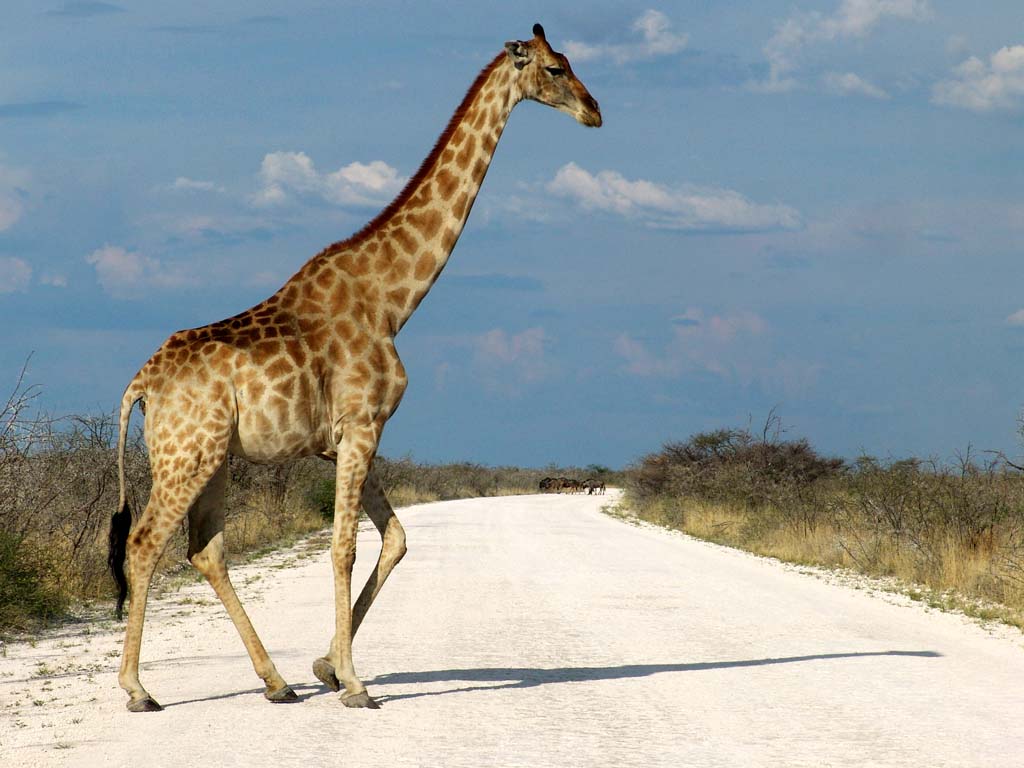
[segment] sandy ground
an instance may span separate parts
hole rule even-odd
[[[1024,766],[1024,640],[1018,632],[985,629],[965,619],[800,572],[777,563],[610,517],[599,512],[608,497],[534,496],[428,504],[401,511],[411,551],[385,588],[355,642],[356,666],[382,710],[348,710],[311,675],[310,662],[326,650],[332,623],[329,554],[296,547],[234,570],[234,582],[278,668],[301,696],[295,705],[270,705],[227,616],[203,582],[151,601],[143,647],[143,683],[167,711],[130,715],[116,680],[121,628],[108,621],[71,626],[31,643],[8,644],[0,658],[0,764],[7,766],[223,766],[843,766]],[[378,539],[370,528],[361,533],[357,575],[360,583],[376,558]]]

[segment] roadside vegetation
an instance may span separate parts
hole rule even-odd
[[[109,520],[117,505],[116,422],[113,415],[52,417],[40,413],[33,405],[39,391],[19,379],[0,409],[0,633],[26,630],[66,615],[69,608],[84,601],[111,602],[115,591],[106,563]],[[329,526],[333,516],[334,464],[312,457],[276,466],[260,466],[232,458],[226,500],[225,542],[230,559],[286,545],[301,536]],[[613,476],[604,467],[531,469],[462,463],[442,465],[421,464],[409,457],[394,459],[379,457],[374,465],[394,506],[449,499],[537,492],[540,479],[555,472],[584,476],[587,471]],[[151,488],[148,461],[140,430],[134,430],[125,456],[129,503],[136,518],[143,510]],[[187,540],[184,529],[172,538],[158,568],[158,575],[189,568],[185,560]]]
[[[759,435],[747,429],[726,429],[694,435],[684,442],[667,443],[659,452],[645,456],[625,471],[626,506],[640,518],[702,538],[796,563],[845,568],[876,577],[891,577],[899,583],[898,590],[938,607],[959,609],[972,616],[997,619],[1024,629],[1024,474],[1001,457],[983,457],[968,451],[951,464],[913,459],[883,461],[866,455],[852,462],[820,455],[804,439],[784,440],[777,417],[771,416]]]

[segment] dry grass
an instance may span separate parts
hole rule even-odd
[[[855,530],[823,520],[810,527],[796,523],[776,510],[747,508],[739,505],[682,498],[657,498],[638,504],[634,497],[627,497],[627,505],[642,519],[704,539],[797,564],[847,569],[875,577],[886,577],[895,581],[897,590],[942,609],[956,610],[988,620],[997,620],[1024,630],[1024,584],[1019,562],[1006,554],[1018,550],[1014,525],[996,529],[984,545],[967,547],[958,536],[937,529],[920,548],[865,527]]]

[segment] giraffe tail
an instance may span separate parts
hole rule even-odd
[[[118,597],[115,612],[116,617],[120,620],[123,615],[123,607],[128,595],[128,583],[124,569],[127,542],[132,522],[132,515],[127,501],[125,471],[125,452],[130,415],[135,403],[143,396],[144,392],[136,377],[125,391],[120,408],[117,452],[119,499],[117,511],[112,515],[109,536],[108,565],[118,589]]]

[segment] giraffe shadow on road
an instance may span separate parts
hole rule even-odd
[[[695,672],[830,660],[875,657],[905,657],[938,658],[943,655],[935,650],[912,651],[891,650],[859,652],[832,653],[757,659],[666,664],[630,664],[614,666],[540,668],[482,668],[390,673],[376,676],[366,684],[376,686],[442,683],[474,683],[444,690],[394,694],[383,694],[377,697],[380,703],[455,693],[533,688],[542,685],[642,678],[665,673]]]

